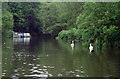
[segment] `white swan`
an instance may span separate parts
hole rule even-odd
[[[91,53],[92,52],[93,48],[92,44],[90,43],[89,49]]]
[[[74,46],[74,41],[72,41],[73,42],[69,45],[73,48]]]

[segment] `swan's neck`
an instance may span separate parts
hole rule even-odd
[[[91,43],[90,46],[92,46]]]

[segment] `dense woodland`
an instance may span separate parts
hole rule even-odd
[[[31,32],[29,33],[33,36],[48,35],[57,39],[70,40],[80,40],[84,42],[90,42],[95,43],[99,45],[109,44],[111,45],[120,46],[120,2],[60,2],[51,2],[35,3],[26,2],[28,3],[23,2],[19,2],[13,3],[14,2],[10,2],[8,3],[3,3],[2,6],[2,23],[3,35],[9,37],[11,37],[13,31],[18,32]]]

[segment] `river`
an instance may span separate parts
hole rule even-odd
[[[2,44],[2,77],[42,77],[40,76],[47,77],[119,77],[120,70],[119,57],[119,50],[117,49],[109,49],[106,51],[102,51],[95,50],[94,52],[90,53],[88,47],[86,47],[82,46],[81,42],[77,41],[75,43],[75,47],[73,48],[70,47],[70,43],[72,42],[67,42],[60,40],[51,39],[39,38],[30,38],[32,39],[27,38],[23,39],[15,38],[14,39],[8,38],[4,38]]]

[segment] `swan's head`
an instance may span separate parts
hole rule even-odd
[[[74,41],[71,42],[74,43]]]
[[[91,46],[92,46],[91,42],[90,45]]]

